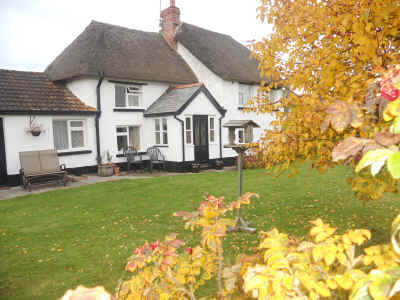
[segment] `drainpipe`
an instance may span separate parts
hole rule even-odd
[[[222,120],[225,116],[226,112],[226,110],[225,110],[219,119],[219,131],[220,147],[220,159],[223,160],[222,153]]]
[[[97,112],[95,120],[96,134],[96,141],[97,157],[97,161],[99,164],[99,159],[101,158],[100,141],[100,137],[99,120],[101,116],[102,111],[101,108],[101,100],[100,89],[104,78],[104,74],[105,73],[101,72],[99,74],[100,77],[96,88],[97,102]]]
[[[185,149],[184,134],[185,136],[184,131],[184,121],[176,117],[178,116],[174,115],[174,118],[180,122],[181,123],[182,133],[182,150],[183,158],[183,162],[185,162]]]

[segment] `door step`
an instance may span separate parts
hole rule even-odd
[[[211,164],[209,163],[193,163],[192,166],[192,172],[197,173],[201,171],[207,170],[211,168]]]

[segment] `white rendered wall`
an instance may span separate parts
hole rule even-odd
[[[115,83],[110,82],[108,78],[105,78],[102,83],[100,91],[101,95],[101,103],[102,113],[100,119],[100,145],[102,158],[106,160],[106,153],[108,150],[113,157],[113,162],[125,162],[126,158],[117,158],[118,151],[117,146],[117,141],[116,128],[119,126],[136,126],[140,127],[140,133],[141,151],[145,151],[149,147],[155,145],[154,128],[154,121],[148,122],[143,116],[143,112],[114,112],[115,104]],[[96,88],[98,83],[98,79],[88,78],[81,78],[68,83],[68,88],[85,103],[96,108],[97,106],[97,99]],[[143,87],[142,108],[146,109],[164,93],[170,85],[165,83],[147,82]],[[168,122],[169,127],[168,132],[174,130],[174,119]],[[162,149],[169,157],[172,153],[174,158],[176,155],[176,151],[170,151]]]
[[[178,53],[180,54],[189,65],[196,75],[201,83],[202,81],[222,107],[227,110],[225,117],[222,121],[222,125],[230,120],[252,120],[262,127],[254,130],[254,141],[258,140],[262,135],[265,129],[269,128],[272,116],[268,114],[246,113],[242,110],[239,109],[239,83],[224,80],[209,69],[185,47],[180,43],[178,43],[177,48]],[[236,152],[230,149],[223,148],[223,157],[231,157],[236,156]],[[222,128],[222,135],[223,145],[228,143],[228,128]],[[257,95],[258,85],[253,85],[252,90],[253,97]]]
[[[68,156],[60,156],[60,163],[66,164],[67,168],[72,168],[96,165],[96,151],[95,130],[94,117],[80,116],[37,116],[35,121],[43,127],[44,131],[38,137],[34,137],[30,134],[27,134],[25,130],[28,126],[29,116],[19,116],[8,115],[2,116],[4,123],[4,133],[7,169],[8,176],[18,174],[21,167],[19,160],[19,152],[26,151],[30,151],[54,149],[53,129],[52,122],[54,119],[63,120],[85,120],[85,147],[78,150],[88,150],[93,151],[89,154],[83,154]]]

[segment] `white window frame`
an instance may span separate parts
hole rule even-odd
[[[56,145],[54,143],[54,139],[53,141],[54,147],[56,151],[61,153],[63,152],[80,151],[86,149],[87,137],[86,138],[87,133],[86,126],[86,120],[82,119],[53,119],[52,122],[57,121],[67,122],[67,130],[68,144],[68,148],[66,149],[59,149],[61,150],[56,149]],[[83,146],[79,147],[72,147],[72,131],[82,131],[83,133]],[[71,126],[71,122],[82,122],[82,126],[80,127],[73,127]],[[54,127],[53,129],[53,135],[54,133]]]
[[[248,102],[250,100],[253,98],[253,86],[251,85],[243,84],[239,83],[238,102],[238,106],[240,107],[244,107]]]
[[[141,126],[135,125],[117,125],[115,128],[116,137],[117,153],[122,155],[124,150],[119,150],[118,147],[118,136],[126,136],[127,138],[127,145],[129,146],[130,135],[129,134],[129,129],[130,127],[134,127],[139,128],[139,134],[141,137]],[[126,132],[117,132],[118,128],[126,128]],[[136,150],[140,151],[141,145],[139,145],[139,149]],[[141,140],[140,138],[140,142],[141,144]]]
[[[184,122],[185,130],[185,144],[188,145],[193,145],[193,118],[190,116],[186,116],[185,119],[185,124]],[[187,129],[187,119],[189,119],[190,129]],[[190,133],[190,144],[187,139],[187,134]]]
[[[214,116],[209,116],[208,125],[209,134],[208,132],[209,138],[209,144],[215,144],[217,139],[216,136],[216,117]],[[211,129],[211,119],[215,120],[213,122],[214,127],[215,128]],[[212,142],[211,138],[211,134],[212,130],[214,134],[214,139]]]
[[[117,107],[115,102],[117,101],[115,99],[114,103],[114,107],[118,109],[141,109],[143,106],[142,102],[143,96],[143,86],[141,85],[115,85],[118,86],[124,87],[125,91],[125,106],[121,107]],[[131,95],[138,95],[138,106],[133,106],[129,105],[129,96]],[[138,91],[130,91],[130,89],[138,89]]]
[[[168,146],[169,142],[168,131],[168,119],[166,118],[159,118],[155,119],[154,120],[154,131],[155,145],[158,146]],[[160,133],[160,144],[157,144],[157,139],[156,137],[157,133]],[[158,121],[160,126],[159,130],[156,130],[156,125],[157,119]],[[164,133],[166,133],[167,137],[167,143],[164,143]],[[164,128],[163,123],[165,119],[167,127],[165,131]]]

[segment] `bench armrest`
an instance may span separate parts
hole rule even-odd
[[[61,164],[60,166],[60,170],[63,171],[67,170],[66,169],[66,164]]]

